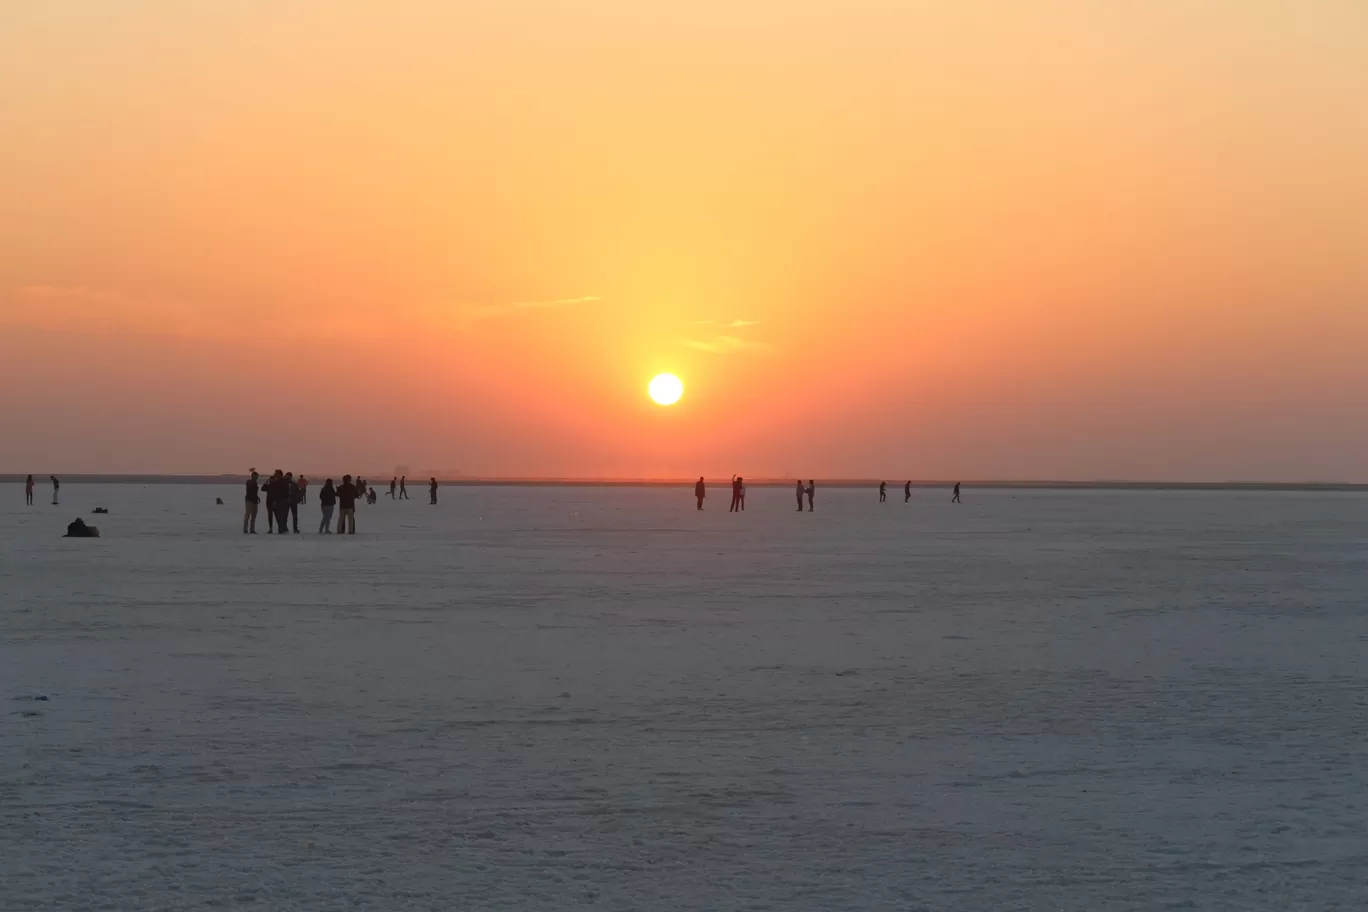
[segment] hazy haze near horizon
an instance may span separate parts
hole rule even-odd
[[[55,0],[13,6],[0,33],[0,197],[0,472],[240,472],[250,465],[454,466],[471,475],[678,477],[697,474],[1175,480],[1368,481],[1368,359],[1368,12],[1359,0],[1327,0],[1297,8],[1269,0],[1159,0],[1141,5],[1051,0],[942,4],[885,0],[644,3],[634,0],[368,3]],[[666,369],[685,379],[686,398],[671,411],[647,403],[646,379]]]

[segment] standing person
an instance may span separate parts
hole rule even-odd
[[[55,475],[51,475],[50,477],[53,487],[53,499],[52,501],[53,505],[58,505],[58,498],[60,483]]]
[[[331,525],[337,499],[337,493],[334,487],[332,479],[328,478],[320,491],[319,499],[322,516],[318,530],[320,534],[332,534]]]
[[[745,512],[745,505],[747,488],[743,478],[737,478],[740,486],[740,510]]]
[[[306,476],[301,475],[298,480],[298,484],[300,493],[300,498],[299,503],[303,504],[307,503],[307,490],[308,484]]]
[[[399,483],[399,499],[409,499],[406,489],[406,476],[401,476]]]
[[[355,486],[357,489],[358,497],[364,499],[367,492],[367,483],[364,478],[358,477]]]
[[[808,511],[813,512],[814,508],[813,503],[815,491],[815,481],[810,479],[806,492],[808,503]]]
[[[282,470],[276,469],[263,487],[266,494],[265,503],[268,525],[268,534],[274,534],[274,527],[276,512],[276,503],[279,489],[277,483],[283,476]]]
[[[696,498],[698,511],[702,511],[704,500],[706,496],[706,487],[704,479],[701,475],[694,487],[694,493]]]
[[[434,476],[430,480],[430,505],[437,505],[437,496],[438,484]]]
[[[357,486],[352,483],[350,475],[344,475],[343,484],[337,487],[336,492],[341,512],[338,521],[338,534],[355,534],[355,506],[358,493]]]
[[[803,512],[803,501],[805,490],[802,482],[799,479],[795,484],[795,491],[797,502],[797,512]]]
[[[295,481],[291,473],[287,473],[286,478],[288,493],[288,509],[294,534],[299,534],[298,521],[298,509],[303,500],[303,487]]]
[[[289,516],[292,508],[296,508],[295,499],[295,486],[292,473],[286,473],[276,481],[277,494],[274,502],[275,514],[276,534],[290,534]]]
[[[253,469],[246,483],[245,500],[245,508],[243,524],[243,534],[256,534],[255,525],[260,503],[258,473]]]
[[[393,478],[389,487],[389,495],[392,499],[396,499],[397,483],[397,478]]]
[[[33,476],[31,474],[27,476],[27,478],[25,485],[26,505],[32,506],[33,502],[33,493],[35,485]]]
[[[879,488],[879,502],[882,503],[886,502],[887,498],[887,486],[886,482],[881,481]]]
[[[739,510],[742,483],[740,477],[734,475],[732,479],[732,494],[729,508],[729,512],[735,512]]]
[[[905,496],[904,501],[905,504],[909,502],[911,497],[911,482],[910,480],[905,484],[904,493]]]
[[[962,503],[961,498],[961,485],[958,481],[954,486],[952,499],[952,503]]]

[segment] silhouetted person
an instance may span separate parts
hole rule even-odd
[[[743,478],[737,478],[740,486],[740,510],[745,512],[745,507],[747,488]]]
[[[337,493],[331,478],[327,478],[319,494],[319,500],[321,511],[321,519],[318,530],[320,534],[332,534],[331,524],[337,500]]]
[[[805,490],[802,482],[799,479],[795,484],[795,491],[797,502],[797,512],[803,512],[803,501]]]
[[[430,480],[429,491],[430,489],[430,505],[437,505],[437,496],[438,484],[434,476]]]
[[[260,502],[258,475],[256,471],[252,470],[249,478],[246,483],[245,508],[243,523],[243,534],[256,534],[255,525]]]
[[[308,483],[306,478],[302,474],[297,481],[300,495],[299,502],[301,504],[307,503],[307,493]]]
[[[814,508],[815,481],[810,479],[806,492],[808,503],[808,511],[812,512]]]
[[[961,484],[957,482],[954,486],[952,499],[952,503],[962,503],[961,498]]]
[[[879,502],[882,503],[887,501],[887,486],[886,482],[881,482],[879,486]]]
[[[742,483],[742,479],[738,476],[734,475],[732,481],[732,492],[729,512],[735,512],[739,510],[740,506]]]
[[[60,483],[55,475],[50,477],[53,487],[53,498],[52,502],[54,506],[58,504],[58,498]]]
[[[356,486],[352,483],[350,475],[344,475],[343,484],[337,487],[336,492],[341,512],[338,522],[337,533],[342,534],[355,534],[355,504],[359,492]]]
[[[399,499],[409,499],[406,489],[406,476],[400,478],[399,489]]]
[[[278,481],[283,478],[282,470],[276,469],[264,485],[265,497],[265,505],[268,524],[268,534],[274,534],[277,500],[279,493]]]
[[[31,474],[27,476],[27,478],[25,485],[26,505],[32,506],[33,502],[33,493],[35,485],[33,476]]]
[[[88,525],[79,517],[68,525],[65,537],[99,537],[99,531],[97,527]]]
[[[377,493],[373,487],[367,488],[366,497],[366,503],[374,505],[377,501],[378,497]]]
[[[389,487],[389,495],[392,499],[396,499],[397,485],[397,478],[393,478]]]
[[[358,476],[358,478],[355,484],[358,493],[358,497],[363,498],[367,495],[368,487],[366,480]]]
[[[290,530],[289,518],[291,509],[296,506],[295,501],[295,486],[292,473],[287,473],[276,481],[276,496],[274,501],[276,534],[289,534]]]
[[[298,521],[298,509],[303,500],[303,487],[295,481],[291,473],[286,473],[286,480],[288,499],[288,512],[291,520],[291,524],[294,534],[299,534]]]
[[[694,492],[697,502],[697,510],[702,511],[704,500],[706,496],[706,486],[703,478],[701,475],[694,488]]]
[[[904,502],[905,504],[909,502],[911,497],[911,484],[910,479],[906,484],[904,489],[904,493],[905,497]]]

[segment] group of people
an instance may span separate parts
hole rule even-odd
[[[33,506],[35,483],[34,476],[30,474],[26,477],[25,489],[26,505]],[[53,488],[53,495],[52,504],[56,506],[59,502],[60,481],[54,474],[50,478]]]
[[[389,489],[389,496],[393,499],[410,499],[406,487],[406,476],[400,476],[396,478],[392,478]],[[434,476],[429,481],[430,505],[436,505],[438,484]]]
[[[245,490],[244,534],[256,534],[256,519],[264,494],[268,527],[267,534],[299,534],[298,507],[307,501],[308,481],[303,475],[295,480],[293,473],[276,470],[264,484],[256,470],[252,468]],[[354,483],[350,474],[344,476],[341,484],[335,485],[332,478],[327,478],[318,494],[321,516],[318,534],[331,534],[334,514],[338,516],[337,533],[354,535],[356,530],[355,513],[358,499],[374,505],[377,501],[377,492],[360,476]],[[390,496],[408,500],[405,479],[393,479],[390,486]],[[434,476],[430,481],[430,503],[436,505],[438,484]]]
[[[798,512],[804,512],[804,498],[807,503],[807,512],[814,512],[815,480],[809,480],[806,485],[799,479],[795,484],[795,493]],[[733,476],[731,484],[732,494],[729,512],[745,511],[746,484],[741,476]],[[703,510],[706,497],[707,487],[704,479],[701,475],[695,485],[694,491],[698,510]],[[887,502],[887,482],[879,482],[879,502]],[[953,488],[952,503],[961,503],[961,484],[957,482]],[[911,501],[912,482],[909,480],[904,487],[904,503]]]

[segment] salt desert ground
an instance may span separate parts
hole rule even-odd
[[[896,481],[884,506],[873,490],[818,489],[816,513],[795,513],[790,490],[751,488],[748,513],[729,516],[721,486],[697,514],[688,489],[445,487],[435,508],[416,485],[412,501],[358,507],[358,536],[242,537],[239,487],[64,484],[62,505],[25,508],[17,485],[0,508],[0,904],[6,911],[111,909],[432,910],[1229,910],[1360,909],[1368,896],[1368,495],[1345,493],[966,490],[965,505],[952,508],[948,491],[918,491],[905,507]],[[100,540],[62,540],[65,524],[103,505]],[[317,527],[316,486],[300,525]]]

